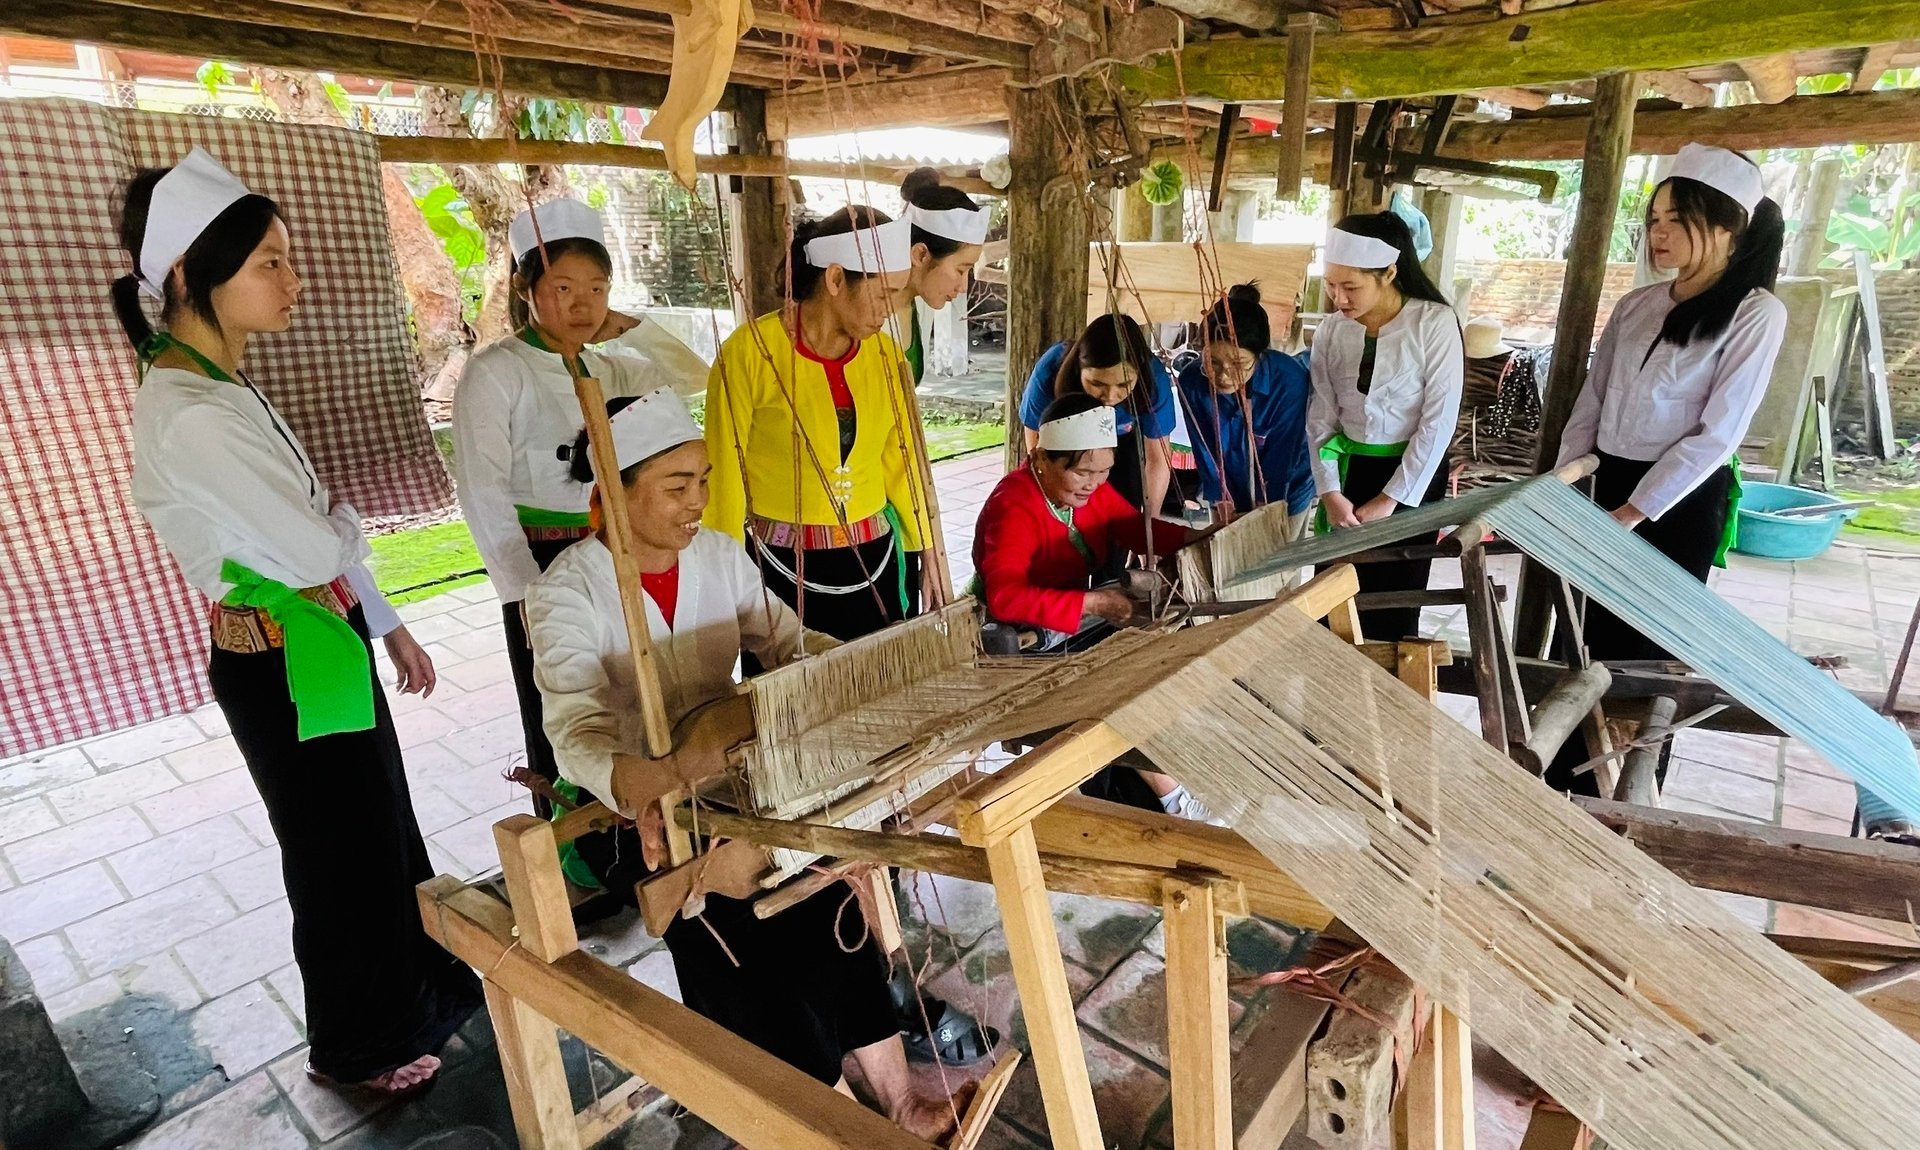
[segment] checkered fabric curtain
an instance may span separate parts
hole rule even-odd
[[[452,502],[451,484],[421,410],[373,139],[355,131],[128,111],[68,100],[0,100],[0,759],[179,712],[206,702],[207,603],[186,582],[130,502],[131,414],[138,365],[112,311],[107,287],[132,267],[115,236],[118,196],[136,170],[175,163],[194,144],[204,145],[254,189],[279,201],[292,228],[295,266],[306,283],[294,329],[250,346],[248,373],[291,423],[333,493],[371,517],[436,511]]]

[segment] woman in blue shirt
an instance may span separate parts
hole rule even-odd
[[[1178,383],[1190,417],[1206,498],[1214,503],[1227,502],[1236,516],[1271,503],[1285,502],[1291,517],[1289,538],[1300,536],[1315,492],[1304,423],[1311,387],[1308,370],[1297,360],[1271,348],[1270,323],[1256,284],[1235,285],[1203,320],[1206,356],[1181,372]]]
[[[1158,512],[1164,504],[1171,477],[1169,438],[1175,424],[1171,376],[1149,349],[1140,325],[1124,314],[1112,314],[1093,320],[1076,342],[1055,344],[1036,362],[1022,399],[1020,412],[1029,454],[1037,444],[1042,416],[1055,398],[1083,391],[1115,409],[1118,442],[1115,464],[1108,482],[1136,508],[1146,507]],[[1143,378],[1149,382],[1144,390],[1137,386]]]

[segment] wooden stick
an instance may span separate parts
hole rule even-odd
[[[986,849],[1012,968],[1026,1023],[1052,1144],[1059,1150],[1103,1150],[1104,1145],[1085,1059],[1080,1043],[1071,992],[1066,980],[1054,922],[1031,825],[1023,823],[1007,837],[992,841]],[[981,838],[977,827],[970,837]]]
[[[1586,719],[1611,684],[1611,673],[1604,664],[1593,664],[1585,669],[1570,673],[1532,709],[1530,716],[1531,735],[1516,757],[1521,764],[1538,776],[1544,774],[1547,766]]]
[[[1162,906],[1165,931],[1168,1052],[1172,1081],[1174,1147],[1178,1150],[1232,1150],[1234,1143],[1226,947],[1221,918],[1216,911],[1213,883],[1171,879],[1165,882]]]
[[[1066,793],[1072,791],[1133,746],[1104,722],[1083,720],[1025,754],[1009,766],[971,786],[954,804],[957,818],[968,831],[962,833],[969,845],[988,846],[1010,835]]]
[[[910,449],[916,464],[916,475],[927,520],[927,530],[921,562],[922,585],[934,592],[928,598],[930,607],[935,608],[947,605],[955,600],[944,535],[944,530],[926,441],[924,424],[915,388],[904,362],[899,367],[903,396],[903,410],[909,419],[912,442]],[[911,322],[918,324],[917,313],[912,313]]]
[[[516,925],[523,947],[544,961],[551,962],[578,949],[578,939],[559,859],[552,823],[530,814],[517,814],[497,822],[493,829]]]
[[[489,977],[482,984],[495,1035],[518,1142],[526,1150],[582,1150],[578,1132],[555,1023],[513,996]]]
[[[1479,704],[1483,739],[1502,751],[1506,750],[1510,735],[1507,727],[1497,635],[1500,623],[1498,610],[1487,591],[1488,582],[1483,548],[1473,547],[1460,555],[1462,583],[1467,595],[1467,621],[1470,638],[1471,658]]]
[[[1648,717],[1641,727],[1638,742],[1644,741],[1646,745],[1636,746],[1626,756],[1612,795],[1613,800],[1648,807],[1658,807],[1660,797],[1658,765],[1663,743],[1655,740],[1671,726],[1676,714],[1676,702],[1671,696],[1657,696],[1651,702]]]
[[[639,1111],[645,1100],[645,1091],[648,1085],[642,1078],[635,1076],[597,1099],[577,1114],[578,1141],[582,1147],[593,1148],[633,1118]]]
[[[1279,162],[1276,174],[1276,198],[1284,202],[1297,201],[1306,169],[1306,141],[1309,104],[1311,97],[1311,73],[1315,34],[1320,17],[1313,13],[1296,13],[1287,19],[1287,71],[1280,137]]]

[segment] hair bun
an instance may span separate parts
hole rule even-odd
[[[1261,302],[1261,292],[1257,280],[1232,286],[1227,293],[1228,301],[1257,303]]]

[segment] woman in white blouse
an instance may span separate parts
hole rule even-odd
[[[1356,526],[1443,497],[1447,477],[1446,458],[1462,395],[1465,360],[1460,326],[1451,306],[1422,270],[1407,224],[1391,212],[1347,216],[1332,230],[1325,252],[1325,282],[1335,313],[1322,322],[1313,340],[1307,433],[1322,514],[1321,530]],[[1427,586],[1431,561],[1364,564],[1358,569],[1362,591],[1422,590]],[[1419,608],[1396,608],[1362,612],[1362,631],[1376,639],[1403,639],[1418,632]]]
[[[440,1047],[481,1001],[475,975],[426,937],[413,888],[434,874],[413,811],[394,727],[372,659],[371,638],[383,638],[404,692],[432,692],[434,667],[375,586],[363,562],[370,552],[353,508],[334,501],[293,433],[240,367],[250,335],[288,329],[302,282],[292,270],[289,233],[273,200],[252,193],[210,155],[197,147],[173,169],[145,171],[130,182],[121,219],[121,240],[140,270],[112,285],[117,315],[147,367],[134,405],[132,498],[191,583],[214,600],[208,677],[276,834],[292,918],[294,955],[303,979],[311,1077],[389,1097],[417,1092],[434,1080]],[[142,309],[140,294],[159,300],[164,329],[155,332]]]
[[[659,386],[698,390],[705,376],[657,366],[644,349],[669,333],[609,312],[612,260],[604,244],[604,221],[598,212],[579,201],[561,198],[520,213],[511,224],[515,332],[476,351],[465,367],[454,402],[455,466],[461,509],[501,603],[508,658],[517,693],[529,770],[550,782],[558,776],[542,719],[523,607],[527,586],[563,549],[590,533],[585,489],[570,480],[564,452],[583,423],[573,381],[577,375],[593,375],[608,396],[637,395]],[[619,336],[622,354],[586,353],[585,345]],[[536,811],[548,813],[544,799],[535,799]]]
[[[1762,399],[1784,336],[1787,314],[1773,288],[1783,245],[1782,212],[1764,193],[1759,169],[1743,155],[1692,143],[1681,150],[1671,174],[1656,190],[1646,217],[1646,254],[1653,267],[1674,277],[1629,293],[1615,306],[1601,336],[1586,381],[1563,432],[1559,465],[1597,452],[1594,499],[1620,522],[1704,583],[1713,565],[1724,565],[1739,490],[1735,454]],[[1583,633],[1590,654],[1597,659],[1662,659],[1667,653],[1597,604],[1588,605]],[[1592,787],[1591,773],[1576,781]]]

